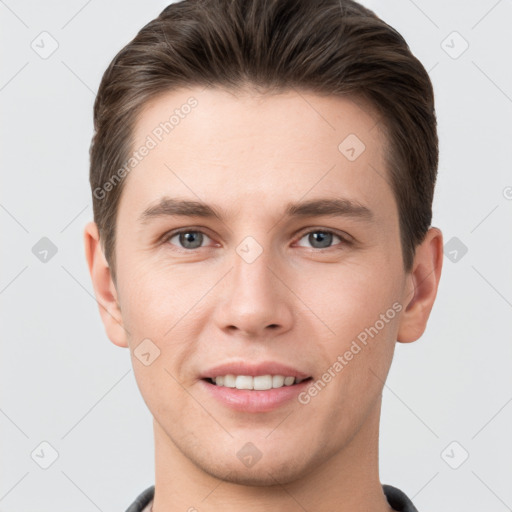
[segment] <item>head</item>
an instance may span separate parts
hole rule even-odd
[[[90,151],[94,220],[85,230],[87,258],[107,335],[114,344],[130,348],[138,384],[159,429],[186,457],[211,475],[222,475],[229,466],[232,481],[262,484],[275,472],[291,482],[345,448],[362,431],[375,433],[383,384],[390,366],[396,341],[413,342],[423,334],[434,301],[442,263],[442,232],[430,226],[438,160],[438,144],[432,84],[423,66],[411,53],[404,39],[371,11],[350,0],[186,1],[170,5],[115,56],[102,78],[94,108],[95,131]],[[283,406],[261,413],[236,412],[212,399],[203,378],[214,365],[243,360],[284,362],[312,377],[300,396]],[[234,454],[249,440],[263,453],[262,462],[249,471]],[[151,352],[151,364],[144,364],[137,349]],[[291,417],[269,436],[268,431],[291,413]]]

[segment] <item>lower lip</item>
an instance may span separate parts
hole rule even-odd
[[[246,412],[266,412],[271,411],[283,405],[294,398],[309,385],[312,379],[308,379],[297,384],[266,390],[241,390],[212,384],[206,380],[201,380],[200,383],[215,399],[234,410]]]

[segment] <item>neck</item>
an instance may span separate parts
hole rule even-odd
[[[158,423],[154,419],[155,451],[155,494],[152,512],[169,512],[177,510],[196,512],[233,512],[241,510],[252,512],[262,512],[270,509],[291,512],[302,510],[349,512],[356,510],[371,510],[375,512],[393,512],[383,492],[378,473],[378,444],[380,403],[346,446],[331,456],[318,462],[307,474],[299,475],[297,479],[280,483],[277,471],[270,484],[263,486],[251,486],[229,481],[229,468],[226,469],[224,478],[209,474],[185,456]]]

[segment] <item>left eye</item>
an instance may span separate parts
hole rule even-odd
[[[328,248],[331,244],[333,240],[333,236],[343,242],[345,240],[340,236],[331,231],[321,230],[314,230],[306,233],[302,236],[300,240],[306,237],[309,243],[312,244],[313,248],[318,249]]]

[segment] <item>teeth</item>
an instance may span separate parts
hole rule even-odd
[[[292,376],[272,375],[250,376],[229,374],[211,379],[218,386],[228,387],[232,388],[254,390],[265,390],[287,386],[302,382],[303,379],[299,379]]]
[[[249,376],[244,376],[240,375],[236,377],[235,386],[238,389],[253,389],[253,378]]]
[[[226,376],[214,379],[216,383],[222,386],[222,385],[226,387],[234,388],[236,383],[236,377],[233,375],[226,375]],[[220,379],[221,381],[222,382],[218,383],[217,379]]]
[[[272,387],[276,388],[281,387],[284,385],[285,377],[284,377],[280,375],[276,375],[272,377]]]

